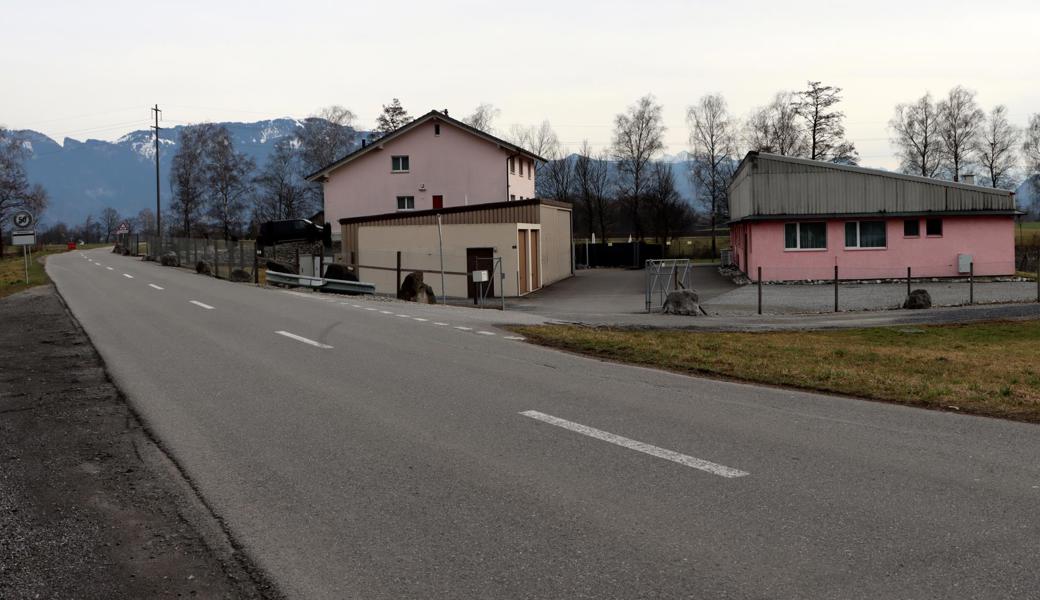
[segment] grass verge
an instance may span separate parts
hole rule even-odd
[[[718,376],[737,380],[828,392],[923,407],[1040,423],[1040,320],[959,325],[761,333],[718,333],[670,330],[633,330],[562,325],[524,326],[512,328],[532,342],[604,359],[671,370],[688,374]]]
[[[38,258],[68,251],[66,245],[47,245],[39,249],[34,249],[29,267],[29,281],[26,283],[25,264],[22,247],[4,246],[4,256],[0,260],[0,298],[16,293],[35,286],[44,284],[50,281],[45,272],[43,263]],[[86,249],[105,246],[105,244],[89,244],[79,248]]]

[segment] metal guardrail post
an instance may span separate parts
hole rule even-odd
[[[834,265],[834,312],[839,312],[839,269],[838,265]]]
[[[761,315],[762,313],[762,269],[760,265],[757,269],[757,290],[758,300],[757,304],[758,314]]]
[[[973,261],[969,263],[969,304],[974,304],[974,263]]]

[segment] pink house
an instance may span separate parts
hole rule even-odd
[[[342,219],[404,211],[436,209],[535,198],[535,163],[544,159],[524,149],[449,117],[446,112],[431,111],[383,137],[363,144],[361,148],[308,176],[307,180],[323,182],[324,188],[324,218],[334,224]]]
[[[975,275],[993,276],[1014,274],[1014,219],[1017,214],[1013,192],[884,171],[753,152],[743,159],[730,185],[730,227],[733,262],[754,281],[760,272],[764,281],[832,279],[837,266],[839,279],[905,278],[909,267],[914,277],[965,277],[973,268]]]

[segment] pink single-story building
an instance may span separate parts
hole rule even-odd
[[[837,266],[839,279],[882,279],[906,277],[908,267],[914,277],[965,277],[973,268],[975,275],[997,276],[1014,274],[1014,219],[1017,214],[1013,192],[884,171],[755,152],[751,152],[743,159],[730,185],[730,231],[733,263],[753,280],[772,281],[788,281],[833,279]]]

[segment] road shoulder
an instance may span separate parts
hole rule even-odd
[[[51,285],[43,285],[0,300],[0,450],[0,598],[122,597],[281,598],[272,585],[239,552],[172,462],[154,442],[105,372],[102,361]]]

